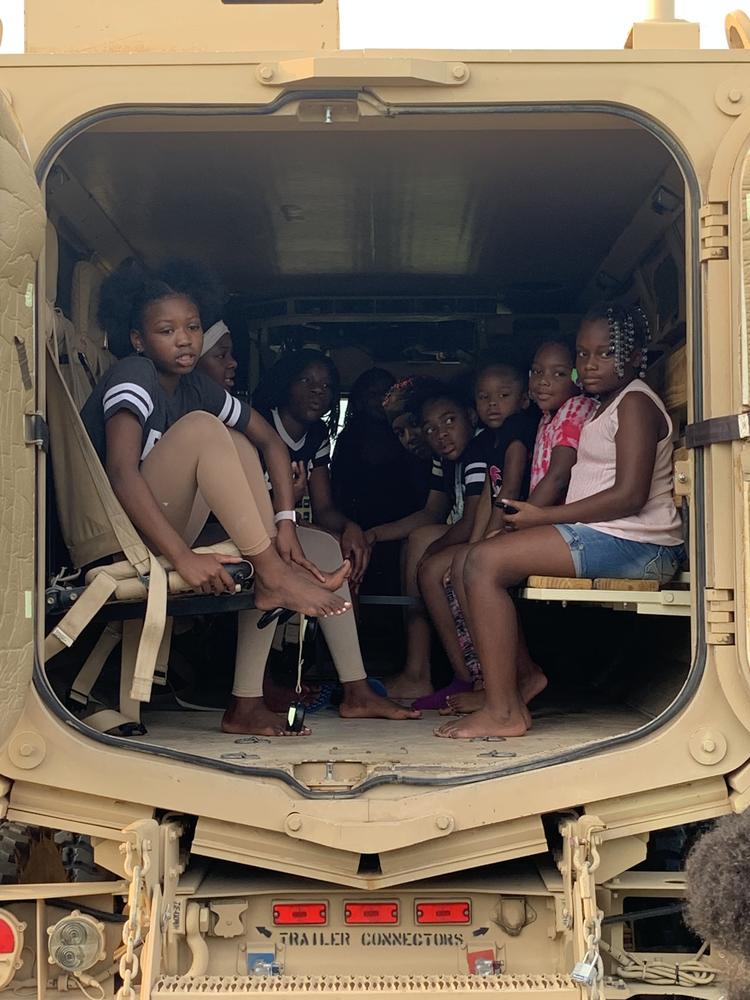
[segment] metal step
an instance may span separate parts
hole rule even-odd
[[[579,997],[579,990],[567,975],[504,975],[476,976],[455,974],[430,976],[252,976],[159,977],[151,991],[151,1000],[193,1000],[197,997],[210,997],[222,1000],[245,996],[305,996],[311,998],[344,995],[355,997],[376,994],[383,1000],[399,1000],[405,995],[429,997],[447,994],[458,1000],[488,993],[520,993],[525,1000]]]

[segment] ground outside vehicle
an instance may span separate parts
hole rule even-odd
[[[747,606],[750,571],[750,352],[747,313],[750,254],[750,21],[738,12],[728,18],[728,52],[699,51],[696,27],[665,18],[636,24],[622,52],[339,52],[335,0],[272,4],[145,2],[53,5],[27,0],[27,53],[0,59],[0,270],[1,474],[0,769],[2,802],[0,912],[0,987],[10,996],[194,996],[520,993],[527,997],[673,995],[715,997],[721,956],[693,941],[679,922],[684,848],[703,822],[746,807],[750,793],[750,668]],[[544,644],[563,694],[523,740],[447,746],[431,736],[432,724],[352,723],[321,717],[307,741],[234,740],[203,714],[143,709],[148,733],[129,737],[101,733],[73,710],[64,690],[94,646],[96,623],[60,657],[44,662],[44,635],[60,624],[49,609],[65,586],[54,521],[71,515],[60,498],[85,485],[63,481],[49,378],[66,366],[70,391],[86,392],[86,368],[107,358],[92,320],[96,283],[128,253],[155,260],[175,247],[211,259],[236,295],[252,371],[292,329],[315,338],[333,353],[348,385],[373,360],[403,372],[455,365],[493,341],[572,331],[585,306],[601,296],[632,295],[645,303],[656,328],[649,373],[675,419],[676,500],[684,509],[691,561],[674,584],[659,591],[600,580],[566,591],[558,580],[530,580],[521,597],[533,638]]]

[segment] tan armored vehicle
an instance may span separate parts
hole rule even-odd
[[[672,20],[666,3],[634,28],[622,52],[339,51],[336,2],[26,2],[26,54],[0,58],[1,521],[0,718],[0,987],[10,996],[230,997],[260,994],[427,996],[517,992],[526,997],[673,995],[716,997],[722,956],[691,937],[680,921],[684,852],[702,823],[746,805],[750,791],[750,669],[746,607],[750,582],[750,347],[747,311],[750,258],[750,23],[742,13],[728,16],[728,51],[700,51],[697,26]],[[644,582],[529,580],[519,600],[533,641],[543,642],[554,691],[527,736],[517,740],[450,742],[433,738],[434,717],[407,724],[314,717],[310,738],[276,741],[223,735],[216,714],[191,711],[166,698],[182,650],[253,598],[181,595],[123,516],[75,414],[110,357],[95,321],[97,287],[127,255],[152,263],[174,253],[210,261],[234,295],[234,334],[253,383],[291,332],[331,352],[348,387],[364,368],[383,363],[396,374],[453,371],[495,342],[533,345],[554,331],[571,332],[594,299],[639,298],[656,328],[648,379],[665,400],[675,424],[675,483],[689,544],[689,567],[663,590]],[[378,601],[363,610],[363,646],[382,640],[401,611]],[[126,560],[84,577],[99,539],[114,536]],[[94,698],[110,708],[109,721],[89,713]]]

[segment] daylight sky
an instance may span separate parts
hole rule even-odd
[[[340,0],[341,44],[343,48],[574,48],[622,48],[631,23],[644,17],[647,0],[540,0],[523,5],[514,0]],[[726,48],[723,23],[725,13],[737,7],[737,0],[676,0],[676,16],[701,23],[701,44],[703,48]],[[4,28],[1,52],[23,52],[23,0],[0,0],[0,15]],[[47,0],[51,3],[59,3],[65,0]],[[750,12],[750,0],[745,8]]]

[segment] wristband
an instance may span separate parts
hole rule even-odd
[[[274,518],[274,523],[277,524],[284,520],[289,520],[296,524],[296,510],[283,510],[275,513]]]

